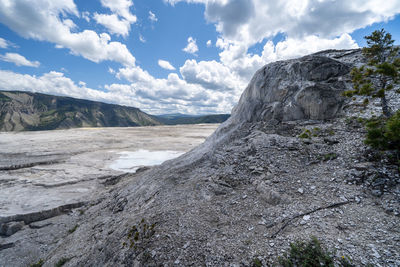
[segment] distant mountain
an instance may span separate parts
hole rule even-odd
[[[63,129],[79,127],[117,127],[158,125],[162,124],[157,118],[143,112],[137,108],[104,103],[67,97],[55,96],[37,93],[10,91],[0,91],[0,131],[42,130]]]
[[[228,119],[230,116],[229,114],[225,114],[205,115],[190,115],[182,114],[176,113],[178,114],[169,114],[161,115],[157,116],[158,120],[164,124],[168,125],[185,124],[191,124],[212,123],[221,123]]]
[[[204,115],[195,116],[176,113],[157,116],[150,115],[143,112],[137,108],[80,99],[36,93],[16,91],[0,91],[0,131],[46,130],[76,128],[79,127],[118,127],[139,126],[189,124],[212,123],[220,123],[229,118],[230,114]]]

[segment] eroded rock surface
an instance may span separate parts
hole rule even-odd
[[[335,248],[338,256],[349,256],[357,266],[396,266],[400,266],[399,235],[400,193],[398,169],[384,161],[371,161],[372,152],[363,144],[363,128],[356,120],[349,120],[348,116],[361,107],[342,98],[340,93],[350,85],[348,73],[352,66],[364,62],[359,50],[334,51],[330,50],[298,59],[273,63],[258,71],[243,94],[230,119],[219,127],[202,145],[178,158],[139,173],[132,179],[123,179],[80,215],[62,216],[60,220],[79,225],[74,231],[53,241],[58,245],[30,260],[44,259],[45,266],[52,266],[63,258],[68,258],[67,266],[250,266],[256,257],[266,266],[273,266],[278,256],[295,240],[317,236],[328,248]],[[15,247],[9,246],[0,253],[15,254]],[[310,138],[298,138],[306,129],[311,133]],[[379,190],[380,196],[374,195],[374,190]],[[11,237],[16,238],[21,231]]]

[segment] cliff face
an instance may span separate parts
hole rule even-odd
[[[136,108],[109,104],[67,97],[53,96],[35,93],[23,92],[12,92],[0,91],[0,131],[42,130],[65,129],[79,127],[116,127],[157,125],[161,124],[156,118],[143,112]]]
[[[276,258],[295,240],[308,238],[312,235],[322,240],[324,245],[337,249],[337,255],[350,256],[356,265],[399,266],[398,233],[395,229],[398,224],[400,209],[400,191],[398,170],[387,162],[373,160],[373,153],[363,143],[363,126],[350,117],[362,106],[341,97],[341,92],[350,87],[349,71],[353,65],[364,63],[360,50],[326,51],[298,59],[271,63],[257,72],[243,94],[231,117],[216,130],[203,144],[179,158],[136,174],[126,176],[110,190],[92,201],[85,209],[84,215],[78,215],[79,226],[69,235],[65,216],[56,229],[59,237],[57,245],[41,245],[40,256],[50,267],[63,258],[68,258],[67,266],[250,266],[256,257],[266,266],[276,266]],[[42,235],[30,238],[39,244],[55,234],[49,229],[47,233],[42,227]],[[11,258],[22,247],[17,244],[8,250]],[[309,138],[299,138],[300,134],[307,130],[310,134]],[[77,219],[77,213],[72,213],[71,218]]]

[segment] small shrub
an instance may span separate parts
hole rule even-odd
[[[323,158],[323,161],[333,160],[337,158],[339,156],[335,153],[327,153],[329,154],[324,154],[322,160]]]
[[[80,226],[78,224],[76,225],[72,228],[67,231],[70,233],[72,233],[76,231],[76,229]]]
[[[329,266],[334,267],[334,259],[332,255],[333,253],[323,248],[320,243],[316,237],[312,237],[308,242],[300,241],[295,242],[290,244],[289,254],[285,253],[283,256],[278,259],[280,265],[284,267],[289,267],[300,266],[304,267],[323,266]]]
[[[262,263],[260,259],[258,258],[254,258],[252,263],[252,267],[262,267]]]
[[[351,263],[351,259],[350,258],[346,256],[343,256],[339,258],[339,260],[340,266],[345,267],[353,267],[356,266]]]
[[[53,266],[58,267],[60,267],[64,265],[64,264],[70,260],[69,258],[62,258]]]
[[[369,120],[366,124],[367,132],[365,143],[369,145],[373,148],[381,150],[394,150],[398,154],[400,150],[400,109],[393,116],[388,119],[380,118],[373,118]]]
[[[305,129],[298,137],[302,139],[307,139],[305,138],[311,139],[311,131],[307,129]]]
[[[40,260],[36,263],[30,265],[30,267],[42,267],[44,263],[44,260],[42,259],[38,259]]]
[[[132,248],[137,249],[139,245],[151,237],[155,232],[154,227],[155,229],[155,224],[148,225],[143,218],[140,223],[137,225],[133,225],[129,231],[128,234],[129,247]],[[127,244],[125,241],[122,245],[125,247]]]
[[[330,267],[338,266],[343,267],[356,267],[351,262],[350,258],[346,256],[343,256],[339,258],[334,256],[334,251],[330,251],[322,246],[318,239],[315,237],[311,237],[310,241],[296,241],[295,243],[291,243],[290,246],[289,252],[284,254],[284,256],[278,258],[279,265],[285,267],[319,267],[323,266]]]

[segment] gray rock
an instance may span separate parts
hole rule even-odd
[[[341,81],[341,77],[349,73],[350,67],[346,64],[340,62],[326,57],[316,56],[307,56],[299,59],[287,61],[280,61],[267,65],[257,72],[242,95],[238,104],[234,109],[232,113],[232,121],[249,121],[253,122],[258,121],[268,121],[274,119],[280,121],[284,121],[306,119],[316,119],[320,120],[332,118],[338,113],[344,100],[341,94],[345,88],[345,83]]]
[[[21,230],[25,224],[23,221],[20,221],[16,222],[12,222],[4,223],[0,225],[0,235],[6,236],[7,237],[12,235],[17,232]]]
[[[257,187],[256,189],[257,191],[260,195],[261,199],[262,199],[267,203],[273,205],[278,205],[282,200],[281,195],[275,191],[269,186],[264,182],[261,182]]]

